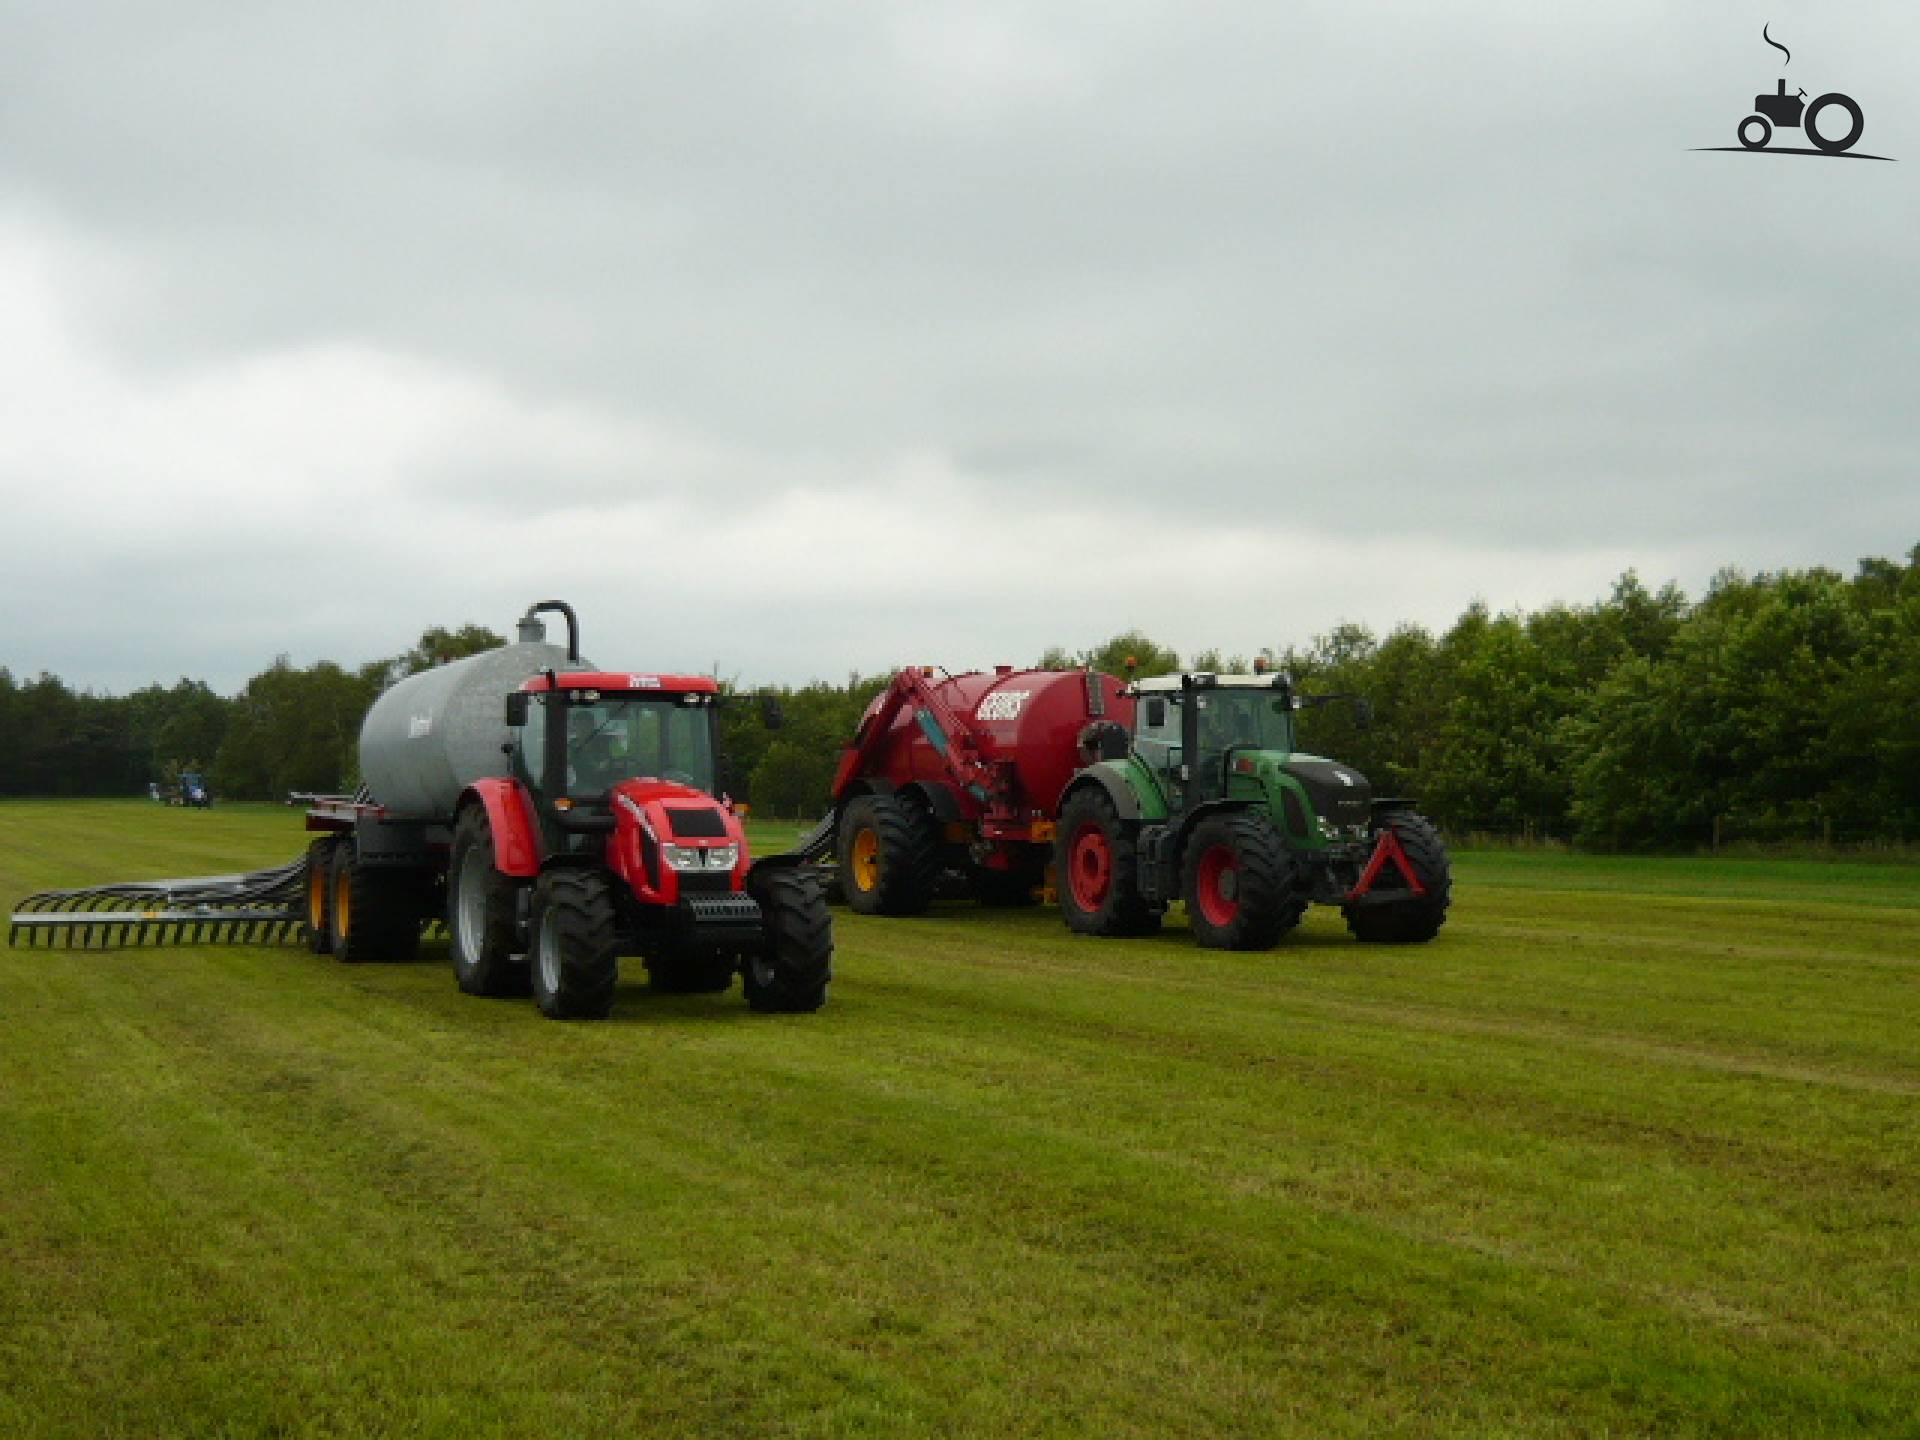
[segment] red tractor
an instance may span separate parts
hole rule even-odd
[[[752,863],[740,819],[715,793],[717,684],[708,677],[601,671],[581,661],[574,613],[561,602],[542,602],[523,617],[520,643],[416,675],[385,692],[368,713],[361,735],[362,795],[317,802],[308,812],[308,829],[325,832],[309,849],[305,927],[312,947],[347,960],[405,958],[417,949],[423,921],[444,914],[460,989],[478,995],[532,994],[543,1013],[556,1018],[602,1018],[612,1006],[620,955],[641,956],[656,990],[724,991],[738,971],[750,1006],[765,1011],[812,1011],[826,999],[833,944],[830,917],[815,880],[781,857]],[[545,644],[537,611],[564,613],[570,630],[567,652]]]

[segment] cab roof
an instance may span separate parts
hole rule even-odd
[[[556,674],[560,689],[591,689],[605,692],[686,693],[714,694],[718,692],[718,683],[712,677],[638,672],[605,672],[567,671]],[[522,683],[521,690],[533,693],[544,693],[554,687],[544,672]]]
[[[1133,683],[1130,689],[1139,694],[1158,694],[1177,693],[1188,687],[1189,681],[1193,689],[1237,689],[1282,690],[1290,688],[1290,682],[1284,672],[1273,672],[1262,674],[1216,674],[1209,672],[1188,672],[1147,678]]]

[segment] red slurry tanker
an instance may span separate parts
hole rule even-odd
[[[815,854],[835,853],[847,902],[859,913],[914,914],[927,908],[943,871],[964,874],[977,897],[989,904],[1024,904],[1045,882],[1062,794],[1079,769],[1098,756],[1100,743],[1122,746],[1134,709],[1121,681],[1095,671],[1018,670],[1004,667],[956,675],[915,667],[901,671],[867,709],[840,760],[833,787],[834,810],[801,848]]]
[[[844,894],[857,912],[905,915],[926,909],[942,872],[962,872],[985,902],[1019,903],[1051,881],[1070,929],[1112,937],[1154,931],[1171,902],[1183,901],[1196,940],[1208,946],[1251,950],[1271,946],[1315,903],[1339,906],[1353,935],[1366,942],[1420,942],[1436,936],[1451,900],[1450,862],[1437,830],[1404,799],[1378,797],[1359,771],[1296,748],[1294,715],[1308,706],[1353,699],[1364,721],[1367,707],[1354,696],[1297,696],[1286,675],[1186,673],[1126,683],[1093,671],[1016,671],[952,675],[917,668],[902,671],[868,709],[838,764],[830,814],[800,848],[810,857],[836,853]]]

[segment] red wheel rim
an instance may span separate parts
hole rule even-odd
[[[1225,926],[1232,922],[1241,906],[1237,896],[1238,864],[1232,847],[1218,843],[1203,853],[1198,864],[1195,883],[1196,898],[1203,917],[1212,926]]]
[[[1077,907],[1086,914],[1098,911],[1106,898],[1112,882],[1113,854],[1107,835],[1097,823],[1090,822],[1081,826],[1074,834],[1068,856],[1068,880],[1070,892]]]

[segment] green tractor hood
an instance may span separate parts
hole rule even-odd
[[[1361,772],[1335,761],[1302,752],[1262,751],[1233,757],[1234,780],[1243,782],[1249,776],[1258,782],[1273,809],[1273,819],[1293,843],[1309,848],[1319,848],[1334,840],[1349,840],[1366,834],[1370,823],[1373,793],[1371,784]]]

